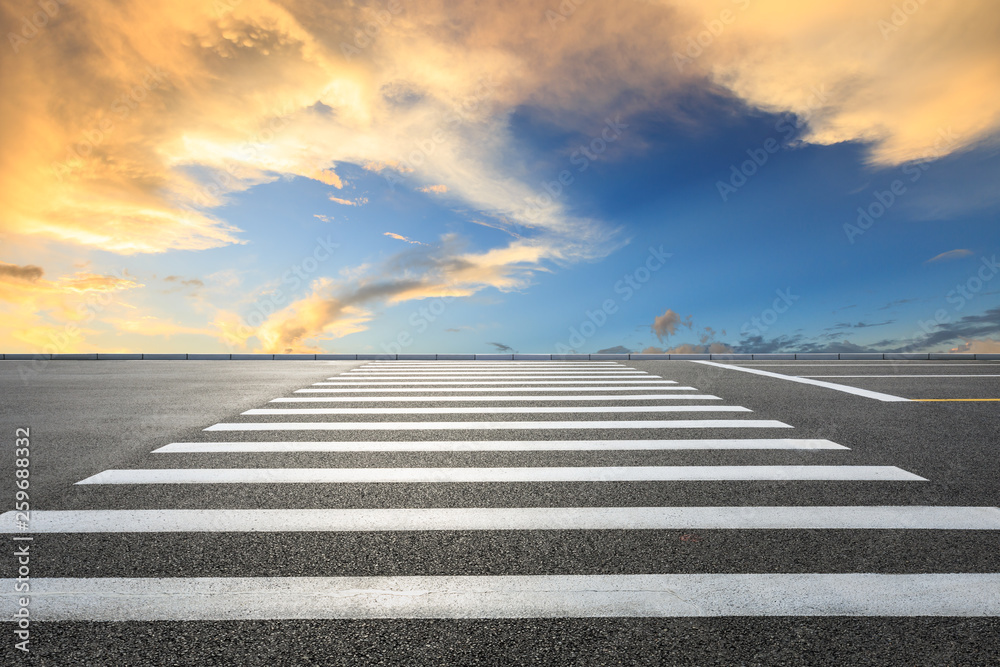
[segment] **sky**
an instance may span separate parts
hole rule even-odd
[[[1000,85],[1000,10],[992,0],[843,0],[827,3],[768,0],[521,1],[413,0],[322,2],[315,0],[2,0],[0,18],[7,42],[0,49],[0,351],[10,353],[118,352],[405,353],[462,352],[1000,352]]]

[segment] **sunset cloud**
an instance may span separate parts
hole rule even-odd
[[[565,167],[581,182],[594,176],[570,161],[574,147],[601,140],[603,165],[633,165],[659,141],[680,157],[688,154],[659,136],[703,137],[710,143],[746,119],[783,118],[772,134],[782,148],[853,142],[865,169],[954,156],[995,143],[1000,125],[1000,14],[988,0],[951,3],[793,2],[789,0],[658,0],[630,3],[564,3],[554,9],[526,0],[492,3],[428,0],[383,10],[384,4],[257,0],[213,4],[191,0],[97,0],[65,4],[39,35],[0,48],[0,211],[0,235],[17,250],[0,263],[0,303],[22,323],[6,345],[40,340],[79,315],[81,304],[103,293],[103,328],[80,329],[76,342],[112,341],[116,330],[135,336],[198,335],[271,351],[321,350],[331,340],[366,330],[385,308],[412,301],[525,291],[545,272],[608,258],[633,240],[632,213],[646,212],[658,187],[633,188],[611,177],[599,203],[589,184],[553,188]],[[172,289],[149,290],[193,310],[168,314],[175,304],[137,316],[140,279],[112,272],[114,260],[154,254],[203,266],[155,268]],[[323,230],[343,232],[352,254],[306,271],[314,225],[332,221],[324,195],[357,220]],[[238,309],[281,283],[289,270],[297,279],[279,308],[249,327]],[[692,321],[668,309],[650,325],[661,344]],[[0,8],[0,21],[11,27],[38,10],[37,0],[12,0]],[[663,235],[686,223],[681,204],[661,222]],[[180,275],[241,275],[223,288]],[[957,248],[926,260],[937,263],[969,255]],[[708,328],[695,339],[705,350],[716,344]],[[70,262],[95,260],[95,267],[73,272]],[[603,139],[608,122],[622,128],[612,141]],[[285,193],[280,206],[266,206],[275,191]],[[950,246],[922,248],[919,260]],[[731,151],[743,161],[749,145]]]
[[[822,144],[858,140],[872,143],[871,160],[882,165],[945,155],[993,136],[1000,121],[1000,47],[995,39],[1000,18],[986,0],[949,5],[921,2],[911,16],[892,6],[858,0],[818,5],[777,0],[732,3],[677,0],[635,5],[627,11],[609,4],[589,3],[555,24],[527,0],[496,7],[469,2],[427,2],[393,15],[370,45],[346,56],[342,47],[375,10],[341,4],[318,11],[311,3],[247,0],[222,13],[196,1],[96,2],[71,7],[22,53],[4,50],[5,94],[0,97],[3,225],[9,232],[50,237],[125,254],[203,249],[242,242],[239,229],[209,212],[233,195],[286,174],[344,187],[335,164],[348,161],[401,175],[414,171],[431,183],[422,192],[448,193],[526,228],[583,239],[567,247],[567,256],[596,254],[610,232],[597,222],[570,216],[559,201],[526,207],[539,193],[506,161],[504,112],[524,103],[565,112],[567,124],[582,128],[610,111],[635,112],[659,104],[704,76],[757,108],[804,118],[803,139]],[[36,5],[26,0],[10,4],[5,19],[19,16]],[[647,91],[616,110],[616,101],[633,89]],[[624,58],[618,41],[627,34],[631,47]],[[719,28],[700,45],[707,24]],[[359,202],[333,197],[336,203],[355,206]]]
[[[348,200],[331,195],[327,198],[331,201],[338,204],[348,206],[361,206],[367,203],[369,201],[365,198],[361,198],[354,200]]]
[[[802,138],[817,145],[860,140],[871,144],[870,160],[875,164],[890,165],[923,158],[937,158],[995,137],[1000,123],[1000,89],[990,83],[1000,79],[1000,43],[996,39],[1000,17],[988,0],[959,3],[884,3],[856,0],[831,3],[802,3],[789,0],[757,0],[731,4],[689,0],[670,4],[699,15],[703,22],[689,36],[705,29],[704,21],[716,21],[727,4],[733,17],[692,62],[690,68],[704,73],[751,105],[774,113],[791,112],[806,120]]]
[[[130,275],[113,276],[82,271],[47,280],[43,268],[35,266],[20,266],[0,261],[0,315],[12,325],[0,329],[0,346],[8,349],[51,350],[54,344],[57,351],[78,350],[96,331],[92,325],[104,318],[122,304],[124,293],[144,286]]]
[[[244,348],[256,337],[261,352],[316,351],[319,343],[366,330],[373,317],[373,309],[382,303],[390,305],[435,298],[468,297],[490,287],[506,293],[528,286],[536,273],[548,271],[543,262],[558,256],[557,250],[522,242],[480,253],[463,251],[461,239],[447,234],[436,247],[422,244],[392,258],[384,265],[370,267],[367,273],[352,276],[342,281],[324,277],[312,282],[309,293],[270,315],[259,326],[249,326],[236,312],[222,311],[216,316],[215,326],[229,345]]]
[[[692,323],[690,314],[687,318],[682,319],[678,313],[668,308],[662,315],[655,317],[651,328],[653,333],[657,335],[658,339],[662,341],[670,336],[675,334],[678,326],[683,326],[689,329],[692,327]]]

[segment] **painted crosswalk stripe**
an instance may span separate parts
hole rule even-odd
[[[444,576],[314,577],[263,577],[63,578],[31,577],[32,621],[151,621],[424,618],[704,617],[767,616],[942,617],[1000,617],[1000,573],[908,574],[849,573],[763,574],[701,574]],[[19,607],[14,578],[0,579],[0,615],[11,619]]]
[[[351,441],[316,442],[200,442],[172,443],[156,449],[152,453],[227,453],[250,452],[405,452],[440,451],[454,452],[463,451],[620,451],[643,450],[849,450],[849,448],[825,439],[672,439],[668,440],[533,440],[483,441],[470,440],[456,441]]]
[[[484,393],[491,393],[525,391],[568,392],[613,391],[698,391],[693,387],[676,385],[670,386],[630,386],[608,387],[560,387],[550,386],[528,387],[521,386],[505,387],[479,387],[459,388],[455,387],[447,388],[432,387],[424,388],[372,388],[320,389],[312,388],[298,389],[294,393],[384,393],[388,392],[401,393],[425,393],[466,391]],[[675,381],[663,381],[669,383]]]
[[[601,376],[618,375],[625,376],[648,375],[647,371],[641,371],[634,369],[606,370],[588,369],[573,370],[557,369],[526,369],[499,371],[494,369],[474,370],[438,370],[416,369],[411,370],[397,369],[388,370],[354,369],[340,375],[363,376],[371,376],[401,374],[414,374],[445,375],[449,374],[460,375],[488,375],[492,374],[515,375],[513,376],[535,373],[597,374]]]
[[[630,406],[512,406],[504,407],[486,406],[464,407],[391,407],[369,408],[262,408],[243,411],[243,415],[358,415],[433,414],[495,414],[606,413],[611,412],[626,413],[717,412],[752,412],[749,408],[738,406],[694,405]]]
[[[637,420],[615,421],[543,421],[435,422],[277,422],[221,423],[205,428],[204,431],[258,431],[279,430],[283,431],[310,430],[337,430],[341,431],[362,430],[500,430],[565,429],[631,429],[706,428],[792,428],[792,426],[776,420],[752,420],[729,419],[725,420]]]
[[[570,372],[560,371],[549,373],[543,371],[533,370],[534,371],[498,373],[494,371],[486,372],[434,372],[422,371],[364,372],[344,373],[336,375],[336,379],[359,379],[363,378],[380,379],[397,377],[410,378],[420,378],[427,377],[435,379],[442,378],[453,378],[458,379],[469,378],[473,379],[534,378],[541,377],[594,379],[595,378],[636,378],[640,377],[657,378],[663,376],[642,372],[595,372],[591,371],[577,372]]]
[[[625,384],[648,383],[662,383],[666,381],[658,379],[637,379],[564,380],[556,379],[534,380],[519,379],[513,380],[496,380],[490,381],[466,380],[456,380],[413,381],[399,380],[389,381],[385,380],[357,381],[352,380],[317,382],[312,384],[319,386],[362,386],[385,385],[421,385],[425,386],[438,385],[488,385],[492,386],[501,385],[537,385],[554,384],[558,385],[587,384]]]
[[[469,373],[484,372],[507,372],[516,373],[542,371],[557,372],[589,372],[612,373],[645,373],[646,371],[625,366],[612,366],[608,367],[592,366],[582,366],[570,367],[563,365],[535,365],[515,367],[486,366],[409,366],[388,365],[375,367],[364,366],[348,370],[347,373],[375,373],[398,372],[432,372],[436,373],[449,372]]]
[[[536,379],[571,380],[598,380],[614,382],[621,382],[623,377],[627,377],[626,381],[639,381],[657,379],[662,377],[657,375],[627,376],[612,376],[608,377],[597,375],[559,375],[533,374],[520,376],[500,375],[472,375],[464,377],[458,374],[446,374],[440,377],[431,375],[420,374],[411,376],[399,375],[375,376],[372,380],[380,381],[389,380],[497,380],[511,379],[516,381]],[[366,376],[335,376],[326,379],[331,380],[352,381],[360,379],[367,383],[370,379]]]
[[[317,509],[109,510],[33,511],[30,525],[33,533],[232,532],[448,531],[533,530],[754,530],[763,529],[1000,530],[1000,509],[991,507],[873,506],[809,506],[765,507],[581,507],[365,509]],[[0,533],[20,533],[13,510],[0,514]]]
[[[490,360],[374,360],[366,363],[361,367],[367,368],[374,367],[387,367],[391,368],[411,366],[416,367],[495,367],[499,368],[512,367],[602,367],[629,368],[618,361],[547,361],[543,360],[531,361]]]
[[[425,483],[542,482],[737,481],[763,480],[772,481],[927,481],[921,477],[893,466],[630,466],[610,467],[398,468],[339,468],[117,469],[107,470],[80,481],[75,484],[134,484],[307,483],[314,484],[337,483]]]
[[[702,394],[647,394],[643,395],[595,395],[575,396],[543,395],[487,396],[376,396],[354,397],[283,397],[272,399],[269,403],[363,402],[494,402],[557,401],[561,402],[578,401],[663,400],[723,400],[718,396]]]

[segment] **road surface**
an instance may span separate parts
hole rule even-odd
[[[0,565],[0,613],[26,620],[29,653],[19,650],[18,622],[4,622],[4,664],[546,664],[1000,664],[1000,568],[997,452],[1000,439],[1000,363],[955,361],[551,362],[374,361],[370,362],[57,361],[25,379],[11,360],[1,364],[4,505],[13,509],[21,470],[28,470],[30,515],[0,514],[7,549]],[[19,568],[28,568],[29,599],[17,591]],[[30,429],[26,448],[15,444],[18,428]]]

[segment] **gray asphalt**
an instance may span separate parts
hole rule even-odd
[[[17,361],[0,361],[0,431],[4,438],[0,496],[14,502],[14,428],[31,427],[31,503],[34,510],[94,509],[818,505],[999,505],[1000,402],[886,402],[734,370],[681,361],[621,362],[754,410],[753,414],[695,414],[694,418],[781,420],[795,429],[664,431],[365,431],[374,440],[428,440],[733,438],[829,438],[851,451],[419,452],[244,454],[150,454],[172,441],[351,440],[359,435],[340,432],[203,432],[218,422],[339,420],[345,417],[240,416],[248,408],[302,406],[266,404],[365,362],[86,362],[56,361],[23,381]],[[698,619],[583,619],[82,623],[34,623],[30,656],[14,650],[11,624],[3,645],[4,664],[74,665],[315,664],[385,664],[1000,665],[1000,622],[994,618],[733,618]],[[33,577],[303,576],[832,572],[1000,572],[1000,551],[996,532],[893,530],[708,530],[702,531],[612,531],[467,531],[370,533],[36,534],[31,559]],[[73,486],[81,479],[108,469],[138,468],[681,465],[819,465],[893,465],[926,478],[928,482],[725,482],[418,484],[266,484]],[[1000,378],[919,378],[906,375],[1000,374],[1000,363],[979,362],[732,362],[736,365],[790,375],[894,375],[889,378],[817,378],[909,398],[1000,398]],[[543,415],[351,416],[352,421],[656,419],[648,414]],[[0,578],[17,569],[9,548],[5,550]],[[655,401],[587,401],[585,405],[644,405]]]

